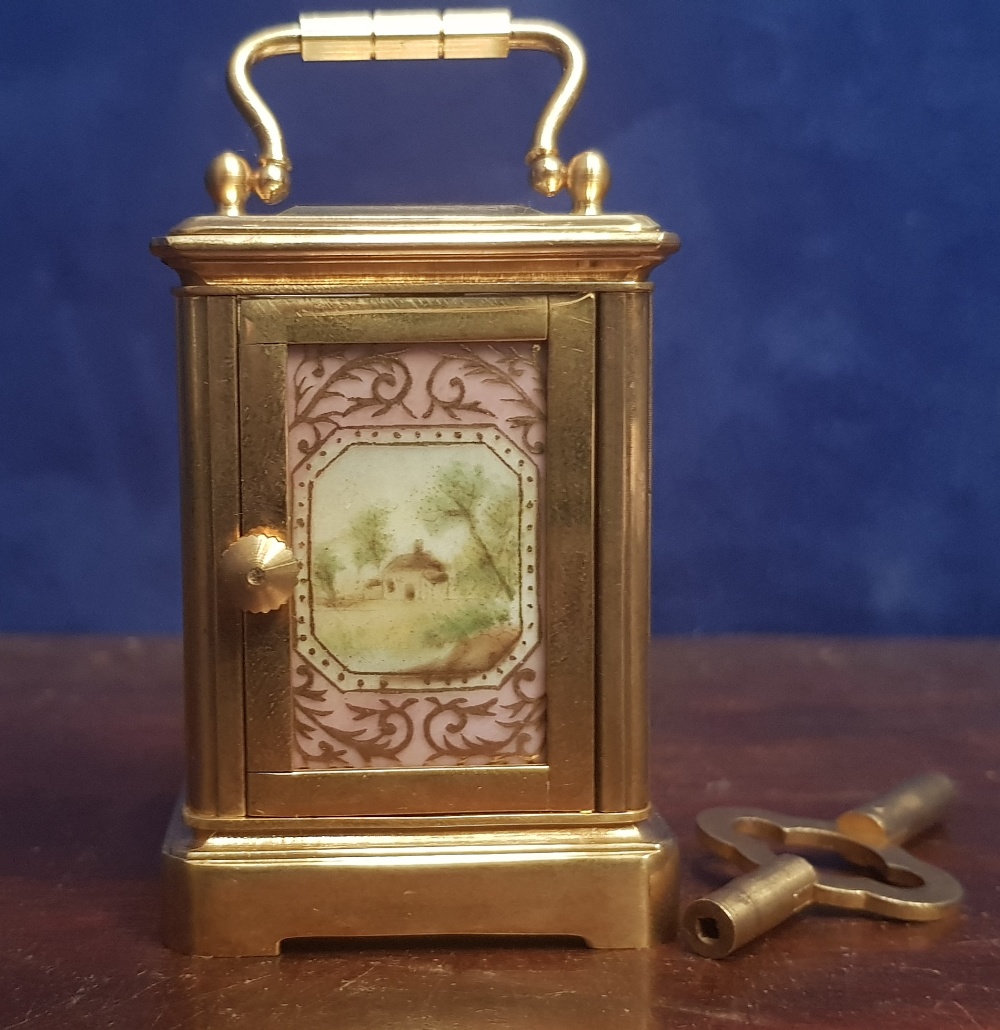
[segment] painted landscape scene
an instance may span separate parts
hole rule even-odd
[[[316,639],[350,672],[422,675],[429,678],[466,678],[489,671],[510,652],[521,635],[521,514],[518,476],[484,443],[431,443],[351,446],[314,479],[309,515],[313,629]]]

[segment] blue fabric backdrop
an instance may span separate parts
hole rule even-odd
[[[563,0],[532,0],[513,11],[562,21],[580,33],[592,58],[589,87],[565,134],[565,152],[598,146],[609,157],[615,176],[609,207],[651,214],[686,240],[682,253],[657,273],[654,627],[659,633],[758,630],[887,633],[994,633],[1000,630],[998,261],[1000,159],[1000,5],[988,0]],[[3,363],[0,378],[0,630],[176,631],[180,623],[172,275],[146,253],[148,238],[207,208],[201,173],[215,152],[253,145],[223,89],[223,67],[234,44],[252,29],[295,18],[300,7],[285,0],[90,0],[10,0],[0,13],[0,127],[5,139],[0,290]],[[555,82],[556,65],[544,55],[516,54],[507,62],[308,66],[288,57],[262,66],[258,80],[285,127],[296,166],[296,203],[533,202],[521,163],[541,102]]]

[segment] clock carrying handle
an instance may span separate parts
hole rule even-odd
[[[305,61],[416,60],[443,58],[505,58],[511,50],[541,50],[559,57],[563,70],[559,84],[542,112],[527,159],[533,188],[548,197],[567,187],[574,200],[574,214],[599,214],[611,179],[605,158],[595,151],[585,151],[566,165],[560,160],[557,136],[579,95],[586,77],[586,55],[576,35],[554,22],[512,18],[508,9],[457,9],[440,12],[423,10],[301,14],[298,23],[276,26],[250,35],[235,49],[228,67],[228,86],[234,102],[251,127],[261,148],[256,169],[240,155],[225,151],[210,164],[205,181],[221,215],[241,216],[251,192],[272,205],[289,196],[291,164],[279,124],[251,81],[250,71],[261,59],[295,53]]]

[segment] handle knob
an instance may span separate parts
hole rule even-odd
[[[285,542],[272,532],[256,531],[243,536],[228,547],[220,559],[220,575],[229,597],[235,605],[248,612],[265,613],[280,608],[290,597],[298,578],[299,564]]]

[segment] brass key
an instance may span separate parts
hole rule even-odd
[[[796,818],[758,809],[712,808],[697,816],[698,838],[705,847],[748,872],[711,894],[689,904],[682,916],[681,931],[687,946],[701,956],[723,958],[812,904],[870,912],[887,918],[928,922],[942,917],[960,905],[962,886],[951,875],[910,855],[899,846],[940,820],[956,792],[952,780],[940,773],[931,773],[911,780],[866,805],[843,813],[835,822]],[[773,846],[830,850],[851,864],[877,874],[880,879],[818,869],[805,858],[792,854],[774,855]]]

